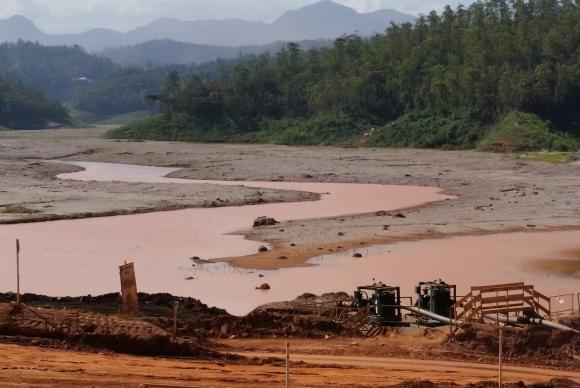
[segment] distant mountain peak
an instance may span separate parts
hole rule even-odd
[[[33,41],[42,39],[43,34],[35,25],[32,21],[21,15],[15,15],[0,21],[0,43],[5,42],[13,42],[19,40],[19,39]]]
[[[353,9],[349,7],[335,2],[331,0],[321,0],[321,1],[302,7],[301,9],[321,8],[326,9],[331,8],[335,8],[348,9],[352,11],[354,11]]]
[[[15,25],[20,26],[37,29],[37,28],[34,23],[34,22],[24,16],[20,15],[14,15],[4,20],[7,23],[14,26]]]
[[[23,21],[27,22],[32,23],[32,21],[24,16],[22,15],[14,15],[4,20],[11,21]]]
[[[176,18],[168,17],[161,17],[157,19],[156,19],[146,25],[162,24],[169,23],[180,23],[184,21]]]
[[[353,9],[330,0],[323,0],[316,3],[308,5],[298,9],[286,11],[283,15],[278,18],[278,20],[282,20],[286,18],[293,17],[299,17],[303,15],[315,16],[324,17],[331,17],[338,13],[349,15],[356,15],[359,13]]]

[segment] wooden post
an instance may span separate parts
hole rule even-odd
[[[20,283],[20,261],[19,257],[20,251],[20,246],[19,239],[16,239],[16,256],[17,276],[17,282],[16,303],[19,308],[21,305]]]
[[[173,340],[175,343],[177,336],[177,319],[178,313],[179,301],[175,301],[174,303],[173,316]]]
[[[290,342],[286,341],[286,362],[285,381],[285,387],[288,388],[289,388],[289,359],[290,361],[289,354],[289,343]]]
[[[501,324],[499,327],[499,366],[498,364],[499,370],[499,388],[502,388],[503,384],[503,368],[502,361],[503,341],[503,334],[502,336],[503,331],[503,327]]]
[[[125,264],[119,267],[120,273],[121,286],[122,296],[122,309],[124,313],[130,314],[134,314],[138,312],[139,305],[138,300],[138,296],[134,263],[125,263]]]

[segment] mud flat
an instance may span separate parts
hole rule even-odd
[[[187,188],[182,185],[129,182],[92,182],[66,181],[55,178],[59,174],[80,171],[80,167],[65,164],[51,163],[46,161],[64,158],[84,158],[89,155],[100,152],[101,146],[107,146],[108,142],[98,137],[103,135],[103,129],[76,130],[5,132],[0,133],[0,224],[86,218],[105,216],[135,214],[166,210],[172,210],[196,207],[207,208],[278,202],[289,202],[315,200],[319,197],[310,193],[258,189],[239,186],[219,186],[207,184],[192,185]]]
[[[559,165],[519,160],[514,156],[488,153],[400,149],[348,149],[328,147],[293,147],[258,145],[194,144],[165,142],[130,142],[101,139],[104,129],[79,130],[0,132],[1,188],[0,199],[3,205],[24,206],[40,212],[28,216],[34,219],[46,215],[79,214],[79,206],[58,212],[58,203],[81,202],[83,207],[101,201],[95,214],[107,211],[125,211],[130,208],[140,211],[161,209],[165,206],[210,206],[217,198],[226,199],[225,193],[241,189],[237,187],[191,187],[152,184],[142,185],[121,183],[62,182],[53,177],[58,173],[71,172],[70,167],[38,165],[39,160],[63,159],[179,168],[171,177],[205,180],[363,183],[438,187],[460,197],[455,201],[412,211],[407,219],[380,220],[366,216],[323,222],[327,227],[317,233],[310,233],[321,225],[315,220],[286,228],[284,232],[272,228],[258,232],[273,241],[301,240],[305,243],[320,242],[335,238],[335,227],[345,228],[345,239],[357,239],[381,236],[470,233],[522,229],[544,229],[562,227],[580,227],[580,200],[577,194],[580,184],[580,166],[572,164]],[[39,196],[49,203],[56,202],[55,208],[43,208]],[[2,219],[15,218],[6,213],[0,215]],[[385,223],[390,226],[388,231],[382,230]],[[69,190],[75,190],[73,195],[67,194]]]

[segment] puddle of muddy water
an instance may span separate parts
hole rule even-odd
[[[535,268],[541,271],[546,271],[553,272],[568,276],[574,276],[580,280],[580,250],[569,251],[564,252],[557,258],[548,259],[544,258],[535,260],[530,263]]]
[[[147,292],[164,292],[197,298],[210,305],[221,307],[235,314],[245,314],[257,306],[268,302],[292,299],[305,292],[319,293],[341,291],[352,292],[355,287],[377,280],[388,284],[401,286],[404,295],[410,296],[416,283],[440,278],[458,285],[460,293],[473,285],[521,281],[533,284],[542,292],[550,295],[580,291],[578,279],[571,276],[558,276],[533,266],[532,259],[547,258],[554,260],[566,258],[561,252],[577,249],[580,242],[580,231],[544,233],[518,233],[409,242],[360,249],[363,259],[352,259],[352,252],[311,259],[311,267],[268,271],[257,271],[235,268],[225,263],[195,264],[188,257],[215,258],[255,253],[260,243],[245,240],[242,236],[227,234],[247,228],[257,216],[266,215],[282,220],[317,218],[397,209],[449,198],[434,188],[370,185],[267,182],[214,182],[221,184],[254,186],[325,193],[320,201],[207,209],[194,209],[126,216],[32,224],[0,226],[0,252],[3,270],[0,274],[0,286],[5,290],[14,290],[13,240],[18,237],[23,241],[22,262],[22,286],[25,291],[55,295],[75,295],[104,293],[119,290],[117,266],[125,260],[135,260],[139,290]],[[61,178],[85,180],[184,183],[209,182],[162,178],[174,169],[92,163],[81,163],[87,171],[66,175]],[[273,289],[260,292],[254,288],[266,281]]]

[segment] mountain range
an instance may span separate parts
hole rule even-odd
[[[108,58],[119,65],[143,67],[171,65],[201,64],[220,59],[235,59],[243,55],[257,55],[268,52],[276,53],[288,44],[289,42],[279,41],[264,45],[256,45],[233,47],[193,44],[164,39],[165,40],[152,40],[137,45],[114,48],[101,51],[98,55]],[[301,48],[306,50],[314,48],[328,47],[332,45],[333,40],[307,40],[297,42]]]
[[[416,17],[393,10],[381,10],[369,13],[359,13],[351,8],[326,0],[292,11],[288,11],[271,23],[248,21],[237,19],[186,21],[169,18],[161,18],[143,26],[124,33],[106,29],[93,29],[82,33],[66,34],[49,34],[42,31],[30,20],[22,16],[14,16],[0,21],[0,42],[13,42],[19,40],[34,41],[46,45],[78,45],[89,51],[94,52],[125,46],[135,45],[156,40],[171,40],[177,42],[201,45],[233,47],[255,45],[265,45],[280,41],[297,41],[333,39],[345,34],[357,33],[364,36],[381,33],[392,23],[413,22]]]

